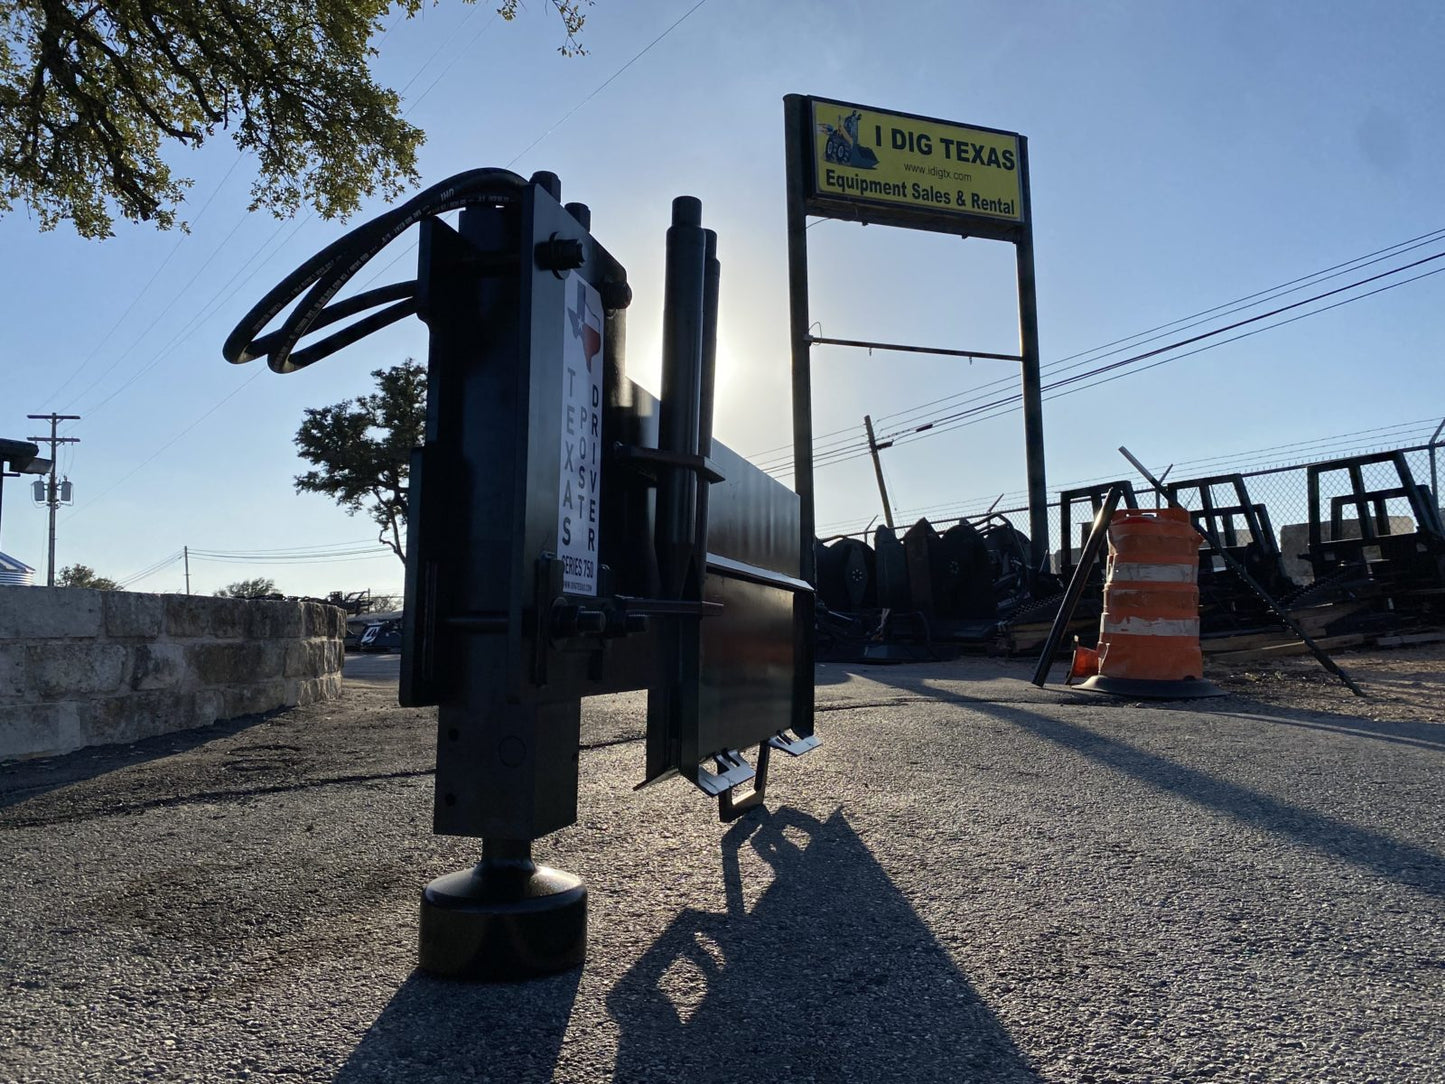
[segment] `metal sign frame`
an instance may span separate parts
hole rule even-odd
[[[936,118],[810,96],[806,98],[807,121],[814,153],[806,154],[805,208],[809,214],[915,229],[1014,241],[1027,219],[1026,141],[1017,133],[975,125],[965,125]],[[852,111],[844,123],[857,119],[854,132],[865,126],[862,118],[872,117],[877,128],[884,119],[890,122],[890,137],[885,159],[894,149],[932,160],[935,150],[944,165],[935,167],[933,173],[911,173],[921,198],[904,201],[867,195],[845,196],[830,193],[818,174],[817,138],[835,127],[820,119],[819,105],[828,105],[830,113],[843,120],[842,111]],[[976,212],[958,207],[958,195],[973,195],[958,186],[970,182],[953,176],[952,164],[959,164],[956,147],[966,141],[955,138],[963,133],[1007,145],[1003,162],[1013,162],[1008,171],[1017,176],[1013,213]],[[863,146],[863,153],[876,162],[878,154]],[[939,131],[955,132],[955,137],[937,136]],[[896,147],[899,138],[905,138],[905,147]],[[840,137],[834,132],[827,137],[830,142]],[[906,130],[891,122],[909,124]],[[982,148],[975,147],[970,159]]]
[[[1049,552],[1048,498],[1045,469],[1036,286],[1026,138],[1020,134],[792,93],[784,97],[787,203],[788,276],[792,372],[795,484],[801,503],[801,545],[807,581],[816,585],[812,545],[816,530],[813,449],[811,347],[824,340],[811,336],[806,219],[810,215],[1006,241],[1015,245],[1019,304],[1020,348],[1016,360],[1020,363],[1030,530],[1030,560],[1035,571],[1046,566]],[[840,199],[816,194],[816,135],[813,106],[820,101],[834,107],[1016,138],[1020,207],[1017,221],[952,211],[932,211],[862,199]]]

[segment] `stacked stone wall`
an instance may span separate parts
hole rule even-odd
[[[56,754],[91,745],[121,743],[340,695],[345,613],[322,603],[238,599],[0,585],[0,759]]]

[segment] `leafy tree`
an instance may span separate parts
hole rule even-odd
[[[76,564],[62,568],[57,575],[57,586],[83,588],[99,590],[119,590],[119,584],[109,578],[97,575],[93,569],[82,564]]]
[[[252,206],[286,217],[307,202],[324,217],[345,217],[376,191],[392,197],[417,179],[416,152],[425,134],[400,118],[398,93],[375,83],[369,66],[377,51],[369,44],[393,6],[412,16],[423,7],[419,0],[0,0],[0,215],[19,202],[32,208],[44,230],[69,219],[83,237],[110,237],[113,213],[170,228],[190,180],[174,175],[163,154],[174,143],[198,148],[220,129],[229,129],[236,146],[258,159]],[[564,56],[584,52],[577,38],[592,0],[548,0],[562,18]],[[511,21],[522,0],[500,0],[499,15]]]
[[[268,597],[276,593],[276,585],[272,579],[261,577],[231,583],[222,589],[216,591],[214,596],[241,599],[259,599]]]
[[[351,515],[364,509],[380,527],[378,539],[405,560],[400,528],[406,523],[410,450],[424,441],[426,370],[410,357],[397,367],[372,371],[378,391],[349,401],[322,408],[309,408],[294,441],[302,458],[319,467],[295,478],[296,491],[328,494]]]

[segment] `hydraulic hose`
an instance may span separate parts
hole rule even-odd
[[[222,354],[228,362],[239,364],[264,356],[273,372],[294,372],[391,323],[417,311],[416,282],[412,280],[370,290],[332,305],[330,301],[369,260],[421,219],[479,203],[502,204],[519,199],[528,182],[519,175],[500,168],[482,168],[461,173],[424,190],[397,207],[356,228],[311,257],[277,284],[243,317],[223,343]],[[298,341],[310,332],[389,301],[395,303],[302,350],[292,353]],[[264,328],[305,291],[305,296],[275,331],[262,335]]]

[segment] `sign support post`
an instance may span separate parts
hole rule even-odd
[[[808,274],[805,197],[806,184],[805,163],[800,153],[789,153],[786,157],[788,269],[794,451],[794,488],[799,498],[801,577],[816,588],[817,582],[814,554],[814,539],[816,532],[813,469],[813,445]],[[785,100],[785,137],[788,148],[798,148],[808,145],[809,112],[801,96],[789,95]]]
[[[1022,395],[1030,532],[1030,556],[1033,572],[1042,571],[1049,556],[1049,531],[1042,409],[1041,368],[1028,166],[1027,138],[1019,136],[1020,195],[1023,223],[1015,243],[1018,290]]]

